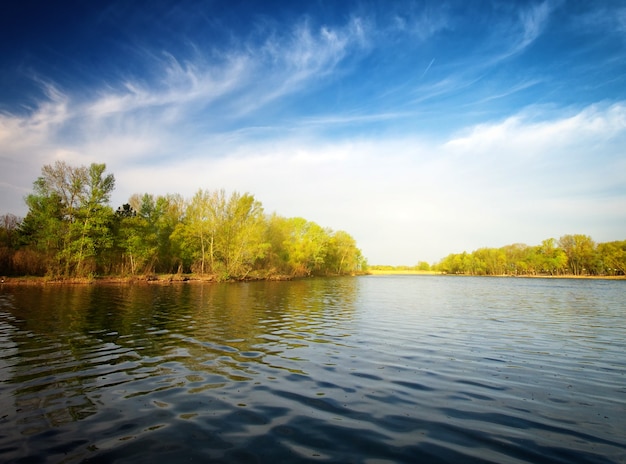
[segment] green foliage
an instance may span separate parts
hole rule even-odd
[[[429,263],[424,261],[420,261],[416,267],[417,267],[417,270],[422,271],[431,271],[431,267]]]
[[[254,268],[257,260],[263,260],[267,246],[263,242],[263,234],[265,227],[262,205],[248,193],[241,195],[235,192],[228,198],[223,190],[217,191],[199,190],[186,205],[184,217],[174,230],[171,237],[180,249],[185,263],[195,272],[202,274],[209,273],[218,275],[224,278],[247,276]]]
[[[603,271],[608,275],[626,275],[626,240],[622,241],[616,241],[598,244],[597,249],[597,254],[600,258]]]
[[[195,272],[215,274],[219,279],[240,278],[251,274],[279,274],[302,276],[351,273],[362,268],[364,261],[353,238],[344,231],[334,232],[302,218],[284,218],[274,214],[268,216],[263,214],[262,205],[251,195],[234,192],[228,198],[223,190],[211,192],[199,190],[186,206],[184,218],[177,226],[171,238],[180,247],[185,265]]]
[[[14,262],[14,257],[18,249],[19,243],[18,238],[19,240],[18,230],[20,226],[21,219],[12,214],[5,214],[0,217],[0,275],[11,275],[16,273],[16,270]]]
[[[0,230],[0,266],[13,272],[27,274],[44,274],[54,277],[82,277],[104,274],[130,275],[159,273],[188,272],[213,275],[219,280],[244,278],[251,274],[259,276],[277,274],[304,276],[316,274],[342,274],[355,272],[366,265],[353,237],[343,231],[335,232],[301,218],[283,218],[276,215],[265,216],[261,203],[248,193],[200,190],[188,201],[177,195],[154,196],[149,194],[134,195],[114,213],[108,204],[115,182],[113,175],[105,173],[105,164],[76,167],[58,162],[42,167],[42,174],[34,183],[33,193],[25,199],[30,210],[9,241],[9,227]]]
[[[552,238],[544,240],[539,246],[529,246],[522,244],[509,245],[499,248],[482,248],[470,253],[450,254],[433,267],[438,271],[450,274],[485,275],[602,275],[611,276],[626,274],[626,241],[611,242],[597,245],[588,235],[564,235],[558,241]]]
[[[182,262],[180,256],[180,250],[176,249],[170,237],[181,220],[183,213],[183,198],[177,195],[155,196],[146,193],[142,195],[135,194],[129,199],[129,203],[122,206],[116,211],[117,225],[117,255],[116,272],[123,274],[132,274],[172,273],[182,270]]]
[[[105,164],[93,164],[88,167],[72,167],[63,162],[56,162],[53,166],[47,165],[42,168],[42,175],[34,182],[34,192],[26,198],[29,211],[20,228],[21,239],[26,248],[38,255],[47,273],[54,276],[87,276],[93,274],[103,264],[100,260],[106,250],[112,246],[111,223],[114,214],[107,204],[115,183],[113,175],[104,175]]]
[[[344,231],[334,231],[300,217],[286,218],[274,214],[266,215],[260,202],[248,193],[200,190],[188,201],[177,195],[154,196],[149,194],[134,195],[114,213],[108,203],[116,182],[112,174],[105,174],[105,164],[76,167],[59,162],[42,167],[42,175],[33,183],[33,192],[25,198],[29,211],[23,220],[6,214],[0,222],[0,273],[60,277],[87,277],[99,274],[135,275],[140,274],[193,272],[212,275],[220,280],[245,278],[250,275],[259,276],[282,275],[300,276],[349,274],[365,270],[367,264],[353,237]],[[559,240],[547,239],[537,246],[515,244],[497,248],[482,248],[470,253],[451,254],[432,266],[423,261],[412,267],[376,266],[372,269],[436,271],[452,274],[485,275],[626,275],[626,240],[597,244],[587,235],[564,235]]]
[[[299,217],[293,218],[284,218],[274,215],[267,219],[266,233],[267,251],[265,261],[267,266],[277,272],[297,276],[351,274],[365,269],[366,263],[360,251],[356,246],[356,241],[345,231],[333,231],[327,228],[323,228],[317,224]]]

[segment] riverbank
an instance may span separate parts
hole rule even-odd
[[[32,286],[53,285],[81,285],[104,284],[152,284],[157,285],[162,284],[212,282],[235,282],[265,280],[270,281],[283,281],[292,280],[294,277],[286,275],[271,275],[263,277],[251,276],[241,278],[225,279],[221,279],[216,275],[174,274],[168,274],[164,275],[122,276],[111,276],[80,278],[57,278],[28,276],[12,277],[2,277],[0,284],[9,286],[16,285]]]
[[[221,279],[216,275],[176,274],[168,274],[164,275],[122,276],[109,276],[85,278],[57,278],[28,276],[8,277],[1,277],[0,285],[13,286],[17,285],[26,286],[61,285],[82,285],[105,284],[115,285],[130,284],[141,284],[164,285],[180,283],[208,283],[231,282],[270,281],[287,281],[308,278],[286,275],[248,276],[239,278]],[[586,275],[582,276],[568,275],[526,275],[474,276],[462,274],[447,274],[436,271],[404,270],[369,270],[362,273],[352,275],[393,276],[439,276],[478,277],[523,278],[556,279],[581,279],[604,280],[626,280],[626,276],[594,276]]]
[[[605,276],[583,275],[502,275],[493,275],[487,276],[483,275],[457,274],[448,274],[436,271],[404,270],[397,270],[369,270],[366,272],[370,275],[446,275],[464,277],[491,277],[514,278],[532,278],[555,279],[586,279],[609,280],[626,280],[626,276]]]

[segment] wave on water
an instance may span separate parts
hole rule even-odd
[[[161,287],[81,287],[3,291],[0,300],[0,460],[7,462],[212,462],[408,462],[626,463],[626,392],[624,388],[626,324],[613,314],[624,289],[619,282],[602,286],[603,301],[592,300],[596,288],[580,289],[573,282],[557,288],[534,281],[442,278],[364,278]]]

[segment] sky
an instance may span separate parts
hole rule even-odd
[[[448,254],[516,243],[536,245],[546,238],[578,233],[589,235],[597,242],[626,239],[626,4],[622,0],[470,1],[335,1],[239,0],[63,1],[51,2],[24,0],[0,5],[0,213],[27,214],[25,199],[44,166],[59,160],[75,166],[104,163],[117,180],[110,204],[115,209],[136,193],[193,195],[199,188],[252,193],[268,213],[303,218],[352,235],[370,264],[414,265],[420,261],[437,262]]]

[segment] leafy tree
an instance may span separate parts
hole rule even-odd
[[[171,238],[176,227],[182,220],[185,206],[183,198],[179,195],[170,194],[163,196],[156,196],[147,193],[131,195],[128,203],[119,208],[116,214],[119,222],[118,247],[122,255],[122,268],[124,272],[139,273],[150,273],[157,272],[168,273],[182,271],[181,251],[176,246],[180,244]]]
[[[431,271],[431,266],[428,262],[424,261],[419,261],[416,267],[417,270],[422,271]]]
[[[308,276],[323,269],[327,253],[329,237],[328,232],[314,222],[311,222],[299,217],[287,219],[288,233],[283,245],[288,258],[288,265],[292,274],[299,276]]]
[[[268,247],[260,265],[264,267],[270,274],[281,273],[289,273],[288,265],[289,255],[285,245],[290,234],[290,224],[289,220],[274,213],[265,218],[265,228],[263,241]]]
[[[546,273],[550,275],[558,275],[564,273],[567,267],[567,256],[563,250],[559,248],[555,239],[553,238],[542,240],[542,244],[538,248],[537,252],[538,260],[538,268],[542,273]]]
[[[75,263],[75,275],[85,275],[96,271],[96,266],[103,264],[101,259],[103,252],[113,246],[113,237],[111,231],[113,212],[108,203],[115,184],[114,176],[111,174],[105,175],[106,164],[92,163],[87,170],[87,177],[76,214],[77,220],[71,223],[70,234],[72,239],[68,261]],[[92,261],[86,265],[87,260]]]
[[[626,275],[626,240],[622,241],[615,241],[598,244],[597,248],[598,254],[601,258],[602,262],[602,272],[611,275]]]
[[[116,211],[116,217],[118,221],[117,234],[118,247],[122,250],[122,273],[129,273],[133,275],[137,273],[148,273],[153,272],[153,261],[156,255],[157,250],[156,237],[147,218],[138,215],[134,209],[129,204],[125,204]]]
[[[567,258],[567,264],[570,271],[573,275],[579,275],[592,271],[595,267],[595,243],[589,236],[580,234],[574,235],[564,235],[559,240],[559,245],[563,250]]]
[[[252,270],[257,259],[262,259],[268,247],[263,241],[264,219],[262,205],[251,195],[247,193],[241,195],[235,191],[227,201],[225,211],[220,215],[223,219],[221,226],[220,243],[226,275],[236,275],[245,276]]]
[[[357,248],[355,239],[351,235],[344,231],[336,231],[329,236],[326,263],[326,270],[336,274],[344,274],[356,272],[361,270],[363,266],[363,258],[359,249]]]
[[[256,261],[262,259],[269,245],[262,240],[265,227],[262,206],[252,195],[234,192],[229,198],[223,190],[215,191],[199,190],[187,204],[183,221],[176,226],[171,238],[177,242],[186,260],[193,270],[202,274],[209,272],[219,274],[221,278],[228,278],[232,276],[245,276],[253,269]]]
[[[186,260],[191,263],[191,268],[201,274],[214,269],[216,225],[216,220],[214,212],[215,202],[220,201],[219,195],[212,198],[211,192],[199,189],[186,206],[183,221],[178,224],[172,234],[172,239],[177,241]]]
[[[0,275],[13,274],[14,272],[13,260],[19,244],[18,239],[18,230],[20,225],[21,219],[13,214],[5,214],[0,217]]]
[[[66,239],[67,229],[64,219],[65,215],[65,209],[61,195],[48,189],[43,178],[39,178],[34,184],[34,193],[28,195],[25,200],[29,210],[19,229],[20,238],[24,251],[28,250],[38,257],[35,264],[34,259],[20,260],[20,267],[23,274],[38,274],[43,270],[53,274],[60,274],[62,265],[60,254],[68,240]]]
[[[575,275],[623,275],[626,268],[626,241],[619,241],[596,245],[590,237],[585,235],[564,235],[557,241],[552,238],[542,241],[541,245],[532,247],[524,244],[514,244],[498,248],[481,248],[471,253],[449,254],[433,267],[441,272],[455,274],[486,275],[559,275],[568,273]]]
[[[88,167],[72,167],[63,162],[56,162],[53,166],[47,165],[42,168],[42,175],[34,182],[34,192],[27,196],[26,200],[29,210],[20,229],[23,242],[44,257],[47,271],[54,275],[85,275],[95,271],[101,253],[112,246],[112,238],[110,228],[113,212],[107,204],[115,182],[112,174],[104,176],[105,164],[93,164]]]

